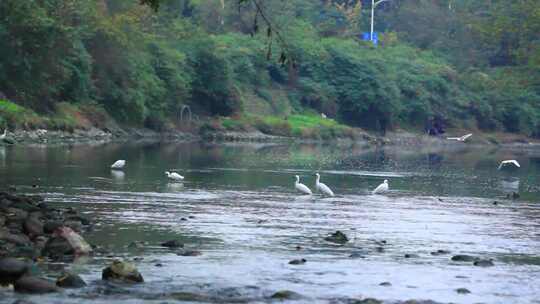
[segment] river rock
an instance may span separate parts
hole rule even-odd
[[[65,288],[81,288],[87,285],[84,281],[79,275],[70,273],[67,273],[57,279],[56,284],[57,286]]]
[[[29,238],[25,235],[21,233],[13,233],[3,230],[4,231],[0,231],[0,240],[3,240],[7,242],[12,243],[18,246],[30,246],[31,242]]]
[[[22,299],[18,299],[20,300],[17,300],[11,304],[34,304],[36,303],[26,300]]]
[[[53,237],[48,240],[43,250],[43,255],[53,258],[59,258],[65,255],[72,255],[75,253],[74,249],[66,239],[56,236],[58,237]]]
[[[406,258],[419,258],[419,255],[410,253],[406,254],[403,256]]]
[[[55,235],[64,239],[68,242],[71,247],[76,255],[84,255],[88,254],[92,252],[92,248],[84,239],[84,238],[70,228],[68,227],[62,227],[55,230]]]
[[[90,220],[86,217],[79,215],[72,215],[68,217],[67,220],[73,221],[77,221],[81,223],[81,224],[87,226],[85,225],[90,225]]]
[[[289,261],[289,264],[294,265],[299,265],[304,264],[308,261],[307,260],[303,258],[301,259],[296,259]]]
[[[73,231],[77,232],[81,232],[83,227],[83,225],[80,221],[74,220],[67,220],[64,222],[64,226],[71,228]]]
[[[391,286],[393,285],[389,282],[383,282],[378,285],[382,286]]]
[[[348,242],[349,240],[347,236],[339,230],[326,237],[325,238],[326,241],[335,243],[340,244],[344,244]]]
[[[486,259],[484,260],[478,260],[473,263],[474,266],[483,267],[490,267],[495,265],[491,259]]]
[[[57,286],[51,281],[40,278],[29,276],[24,276],[16,281],[14,285],[14,291],[21,293],[28,293],[39,294],[46,293],[57,292],[58,290]]]
[[[456,255],[451,258],[452,261],[461,262],[472,262],[478,260],[478,258],[473,256],[467,255]]]
[[[113,263],[102,271],[102,280],[110,280],[119,281],[127,283],[140,283],[145,281],[142,276],[138,271],[134,265],[125,261],[115,260]]]
[[[42,235],[44,234],[43,225],[39,219],[35,216],[29,216],[25,221],[23,225],[25,233],[31,238]]]
[[[22,224],[28,216],[28,212],[25,211],[17,208],[9,207],[5,210],[6,223],[8,224],[13,222]]]
[[[179,248],[184,247],[184,244],[177,240],[170,240],[161,244],[161,246],[171,248]]]
[[[439,250],[431,252],[430,254],[433,255],[437,256],[439,255],[443,255],[450,254],[451,252],[447,250],[445,250],[439,249]]]
[[[29,264],[26,262],[15,258],[11,258],[0,258],[0,285],[4,285],[6,284],[13,283],[16,281],[26,273],[27,273],[29,269]]]
[[[63,226],[63,225],[62,221],[50,220],[45,223],[43,228],[45,233],[50,234],[54,233],[55,230]]]
[[[302,298],[303,297],[299,294],[295,292],[288,290],[280,290],[271,295],[272,300],[273,299],[286,300],[298,300]]]
[[[191,257],[198,256],[202,255],[202,252],[195,250],[185,250],[181,252],[176,255],[183,256],[187,256]]]
[[[455,290],[457,291],[456,292],[459,294],[467,294],[472,293],[466,288],[459,288]]]
[[[352,303],[357,304],[382,304],[383,302],[377,299],[373,298],[366,298],[361,300],[356,300]]]

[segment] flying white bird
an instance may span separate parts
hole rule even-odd
[[[305,185],[299,182],[300,179],[298,175],[295,176],[296,179],[295,184],[295,188],[299,191],[305,194],[311,195],[312,193],[312,191]]]
[[[376,194],[381,193],[388,191],[389,187],[388,182],[389,181],[385,179],[383,183],[382,183],[378,186],[372,191],[372,194]]]
[[[316,183],[315,185],[317,190],[323,193],[328,196],[334,196],[334,194],[330,188],[323,183],[320,182],[320,177],[319,173],[316,173]]]
[[[474,134],[470,133],[463,136],[459,137],[450,137],[446,138],[449,140],[455,140],[464,142],[465,141]]]
[[[4,133],[0,135],[0,140],[4,140],[6,138],[7,134],[7,129],[4,129]]]
[[[166,171],[165,173],[169,179],[179,181],[179,180],[183,180],[185,178],[179,174],[175,172],[170,172]]]
[[[115,169],[121,169],[125,166],[126,162],[125,160],[118,160],[110,166],[112,167],[110,168]]]
[[[516,161],[518,160],[505,160],[501,162],[498,168],[499,171],[503,166],[510,164],[512,164],[519,168],[520,166],[520,164]]]

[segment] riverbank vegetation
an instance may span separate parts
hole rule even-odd
[[[507,2],[396,0],[383,3],[377,8],[376,27],[380,32],[378,46],[359,39],[361,33],[369,28],[369,1],[262,0],[257,2],[264,10],[264,17],[256,8],[253,1],[163,0],[156,11],[133,0],[80,0],[58,1],[5,0],[0,3],[0,96],[0,125],[12,128],[74,128],[98,124],[109,115],[122,124],[159,130],[185,127],[185,119],[180,120],[180,112],[188,105],[193,113],[190,128],[237,130],[255,129],[275,135],[313,137],[350,136],[350,126],[381,132],[394,129],[422,130],[435,123],[446,128],[476,129],[487,132],[512,132],[540,137],[540,42],[537,34],[540,30],[540,4],[533,0]],[[263,17],[269,19],[276,27],[268,29]],[[319,118],[323,112],[331,119]]]

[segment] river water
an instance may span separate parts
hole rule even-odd
[[[351,144],[214,144],[198,143],[142,143],[48,147],[0,147],[0,185],[14,185],[20,192],[41,194],[52,204],[74,207],[94,220],[94,229],[85,236],[90,243],[106,248],[110,254],[79,260],[72,264],[46,264],[40,267],[43,275],[50,275],[64,269],[78,273],[90,284],[86,288],[45,296],[24,298],[40,303],[113,303],[240,302],[267,303],[277,290],[290,290],[300,295],[293,303],[349,303],[371,297],[390,303],[414,299],[450,303],[540,303],[540,150],[508,150],[459,144],[449,147],[418,148],[396,147],[377,148]],[[137,286],[110,286],[100,281],[102,268],[118,257],[134,261],[146,282]],[[304,196],[294,191],[294,174],[300,175],[301,181],[313,189],[316,171],[321,174],[321,180],[334,190],[336,197]],[[178,251],[161,247],[159,243],[176,238],[185,243],[185,250],[200,250],[201,256],[181,256]],[[493,260],[493,267],[478,267],[469,262],[453,262],[450,258],[458,253]],[[325,236],[337,230],[344,232],[351,240],[342,246],[324,241]],[[176,170],[186,178],[183,183],[169,183],[164,174],[165,170]],[[385,179],[389,179],[390,191],[384,195],[371,195],[370,191]],[[523,167],[497,170],[498,162],[504,159],[517,159]],[[126,159],[127,165],[123,172],[110,171],[109,167],[116,159]],[[10,303],[19,296],[8,291],[0,303]],[[288,261],[302,258],[308,260],[304,265],[290,265]],[[506,195],[515,192],[520,194],[519,200],[507,199]],[[465,287],[471,293],[463,294],[455,291]],[[144,246],[129,246],[136,241],[144,242]],[[445,249],[447,254],[431,254]]]

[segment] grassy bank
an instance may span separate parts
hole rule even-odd
[[[0,127],[12,130],[21,129],[29,130],[36,129],[42,129],[68,131],[79,129],[85,130],[93,127],[102,129],[115,122],[105,110],[98,105],[90,104],[81,105],[68,103],[57,103],[51,112],[44,114],[39,114],[32,110],[4,99],[0,99]]]
[[[304,113],[302,114],[294,114],[283,116],[277,116],[267,115],[263,116],[246,114],[241,116],[232,118],[228,117],[222,117],[205,124],[201,128],[201,132],[247,132],[258,131],[268,135],[310,139],[318,139],[325,140],[337,138],[349,138],[354,139],[360,135],[361,131],[342,124],[331,118],[324,118],[315,113]]]

